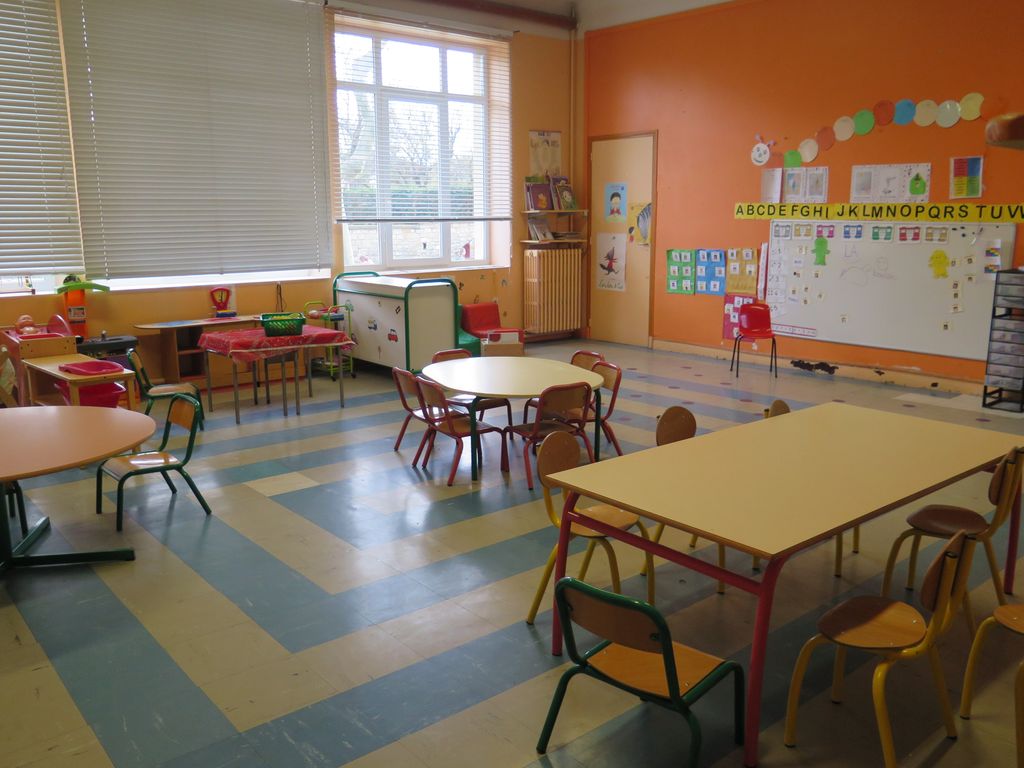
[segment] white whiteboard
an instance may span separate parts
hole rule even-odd
[[[773,326],[777,333],[859,345],[904,350],[981,360],[986,357],[995,275],[985,273],[987,248],[990,264],[997,253],[1004,268],[1012,262],[1016,226],[1010,225],[913,222],[772,220],[765,299],[771,305]],[[817,263],[815,240],[824,235],[827,248],[824,265]]]

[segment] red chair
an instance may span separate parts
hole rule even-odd
[[[487,338],[493,333],[513,332],[517,333],[519,342],[525,342],[524,334],[521,329],[501,327],[499,307],[495,301],[483,303],[462,305],[462,314],[461,323],[463,330],[479,338]]]
[[[735,366],[737,378],[739,374],[739,351],[741,341],[750,340],[771,339],[771,348],[769,370],[770,374],[773,368],[777,379],[778,372],[776,342],[776,338],[772,328],[770,307],[766,304],[760,303],[749,303],[741,306],[739,312],[739,328],[734,341],[730,370]]]
[[[605,360],[604,355],[599,352],[587,350],[578,350],[573,353],[570,360],[570,364],[588,371],[592,370],[593,366],[597,363]],[[524,405],[523,416],[523,421],[526,422],[529,418],[528,412],[530,408],[536,408],[538,400],[537,396],[527,400]],[[593,402],[590,409],[594,409]]]
[[[415,375],[409,371],[395,366],[392,370],[392,374],[402,407],[407,412],[394,445],[394,450],[398,452],[410,421],[414,419],[429,425],[423,410]],[[418,460],[423,443],[417,452],[413,461],[414,466]]]
[[[477,399],[476,411],[478,417],[482,417],[487,410],[498,408],[505,408],[507,412],[507,422],[510,427],[513,423],[510,400],[503,398],[482,398],[478,399],[474,395],[462,394],[448,394],[448,404],[453,407],[467,410],[473,405],[473,401]],[[432,357],[431,363],[437,363],[455,359],[463,359],[472,357],[472,353],[466,349],[450,349],[436,352]]]
[[[624,454],[608,420],[613,413],[622,379],[622,369],[614,364],[603,360],[595,363],[591,369],[595,373],[601,375],[604,380],[602,387],[610,392],[610,396],[604,403],[600,417],[600,427],[605,436],[614,447],[619,456]],[[596,413],[591,417],[591,421],[596,417]]]
[[[429,428],[423,435],[417,455],[426,445],[426,449],[421,466],[425,467],[432,452],[436,435],[442,433],[454,439],[456,444],[455,452],[447,482],[448,487],[452,485],[461,457],[463,446],[463,439],[471,436],[470,416],[449,410],[448,400],[444,389],[434,382],[418,376],[416,382],[419,388],[421,406]],[[490,432],[496,432],[501,435],[502,443],[501,468],[503,472],[508,472],[508,457],[504,429],[477,420],[477,436]],[[477,459],[482,466],[482,447]]]

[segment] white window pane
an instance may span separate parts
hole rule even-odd
[[[450,156],[449,160],[451,184],[450,195],[450,216],[469,217],[483,213],[484,208],[484,160],[486,154],[483,142],[483,106],[461,102],[450,102],[448,106],[448,117]]]
[[[389,104],[388,130],[390,167],[391,176],[389,180],[391,209],[390,215],[397,218],[437,217],[439,213],[438,137],[439,131],[439,110],[436,105],[392,100]]]
[[[352,223],[344,225],[343,234],[344,259],[346,266],[373,266],[382,263],[380,252],[380,240],[377,224]]]
[[[382,81],[385,86],[437,92],[441,90],[440,51],[436,46],[384,40],[381,47]]]
[[[448,92],[453,94],[466,95],[483,95],[483,78],[482,57],[472,52],[466,51],[448,50],[447,55],[447,64]]]
[[[392,228],[392,246],[394,258],[400,260],[411,260],[432,261],[440,259],[441,228],[439,224],[432,223],[417,224],[409,223],[407,224],[395,224]]]
[[[484,261],[486,254],[486,224],[481,222],[452,222],[451,227],[451,262],[465,262]]]
[[[342,211],[346,217],[373,217],[377,211],[376,136],[375,110],[372,94],[362,92],[339,90],[337,96],[338,134],[338,156],[340,168]]]
[[[366,36],[338,33],[335,37],[336,78],[339,82],[374,83],[374,75],[372,45],[372,38]]]

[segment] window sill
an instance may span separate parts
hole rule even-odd
[[[366,265],[345,267],[345,272],[370,271],[375,271],[384,276],[399,276],[430,274],[443,274],[455,272],[470,272],[505,269],[509,269],[509,265],[479,264],[475,265],[437,267],[425,267],[420,269],[406,268],[399,268],[383,269]]]

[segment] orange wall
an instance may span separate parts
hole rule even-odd
[[[753,246],[768,239],[768,222],[734,221],[732,203],[759,199],[760,170],[748,158],[757,134],[777,142],[775,149],[786,151],[839,117],[873,106],[880,99],[957,99],[974,90],[985,95],[984,117],[1002,110],[1024,111],[1024,87],[1019,54],[1024,23],[1024,3],[1015,0],[966,3],[961,0],[858,0],[849,4],[816,0],[747,0],[591,33],[585,37],[585,133],[591,137],[654,130],[658,131],[658,176],[653,281],[652,334],[654,338],[723,348],[720,297],[670,296],[664,291],[666,248]],[[985,157],[983,203],[1024,202],[1024,152],[985,147],[984,118],[949,128],[890,125],[836,144],[812,164],[829,166],[829,202],[847,201],[852,164],[932,162],[932,201],[947,200],[949,156],[979,153]],[[785,356],[907,370],[980,381],[984,363],[913,353],[785,338],[780,346]],[[1024,237],[1018,237],[1014,263],[1024,262]]]

